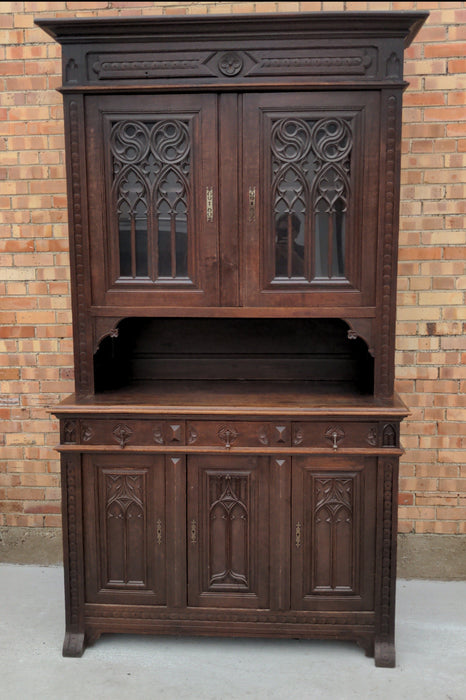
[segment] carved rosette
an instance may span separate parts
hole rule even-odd
[[[218,68],[222,74],[229,77],[233,77],[237,75],[241,72],[243,65],[243,59],[238,53],[234,52],[227,52],[221,56],[218,62]]]

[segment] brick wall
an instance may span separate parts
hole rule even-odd
[[[466,421],[465,248],[466,113],[465,108],[466,2],[137,2],[0,2],[1,45],[0,144],[0,421],[0,526],[52,528],[60,525],[58,459],[53,447],[57,442],[57,422],[49,416],[49,409],[73,389],[67,226],[61,97],[54,89],[60,84],[60,48],[32,23],[38,16],[79,16],[224,13],[261,11],[384,10],[429,9],[431,17],[406,55],[406,75],[411,84],[405,95],[397,343],[397,387],[413,414],[403,427],[405,451],[401,469],[400,532],[466,534]]]

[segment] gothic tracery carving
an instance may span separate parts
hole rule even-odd
[[[319,119],[293,117],[274,120],[271,131],[272,171],[272,202],[276,239],[276,276],[292,278],[323,278],[344,277],[344,223],[351,188],[350,175],[353,138],[349,120],[335,117]]]
[[[190,186],[190,166],[191,140],[188,120],[171,118],[148,122],[132,119],[114,122],[110,138],[110,147],[113,160],[113,184],[112,188],[118,225],[119,259],[119,277],[186,278],[188,274],[187,245]]]

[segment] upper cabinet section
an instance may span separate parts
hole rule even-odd
[[[406,85],[403,79],[403,53],[428,15],[422,12],[329,12],[222,16],[44,19],[36,22],[62,45],[64,102],[77,393],[83,396],[94,392],[94,355],[104,337],[117,338],[121,319],[129,317],[321,318],[342,319],[347,324],[347,339],[363,338],[373,361],[373,385],[376,396],[393,395],[393,373],[402,93]]]
[[[86,86],[93,89],[105,89],[118,85],[127,86],[137,84],[140,88],[158,85],[179,89],[180,85],[225,86],[268,86],[293,83],[297,85],[346,82],[367,83],[385,81],[400,82],[402,78],[402,55],[428,14],[417,12],[342,13],[311,13],[220,16],[111,18],[63,20],[59,19],[41,19],[36,23],[63,45],[63,83],[65,90]]]

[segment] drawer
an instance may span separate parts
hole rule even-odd
[[[303,447],[332,448],[336,450],[340,448],[387,447],[398,447],[399,441],[399,431],[397,425],[376,422],[330,421],[305,421],[293,423],[292,428],[292,447]]]
[[[185,421],[163,421],[143,419],[121,419],[117,417],[113,420],[101,419],[72,418],[61,421],[61,440],[63,444],[112,445],[118,445],[123,448],[128,445],[139,446],[165,445],[176,446],[185,444]]]
[[[269,422],[252,422],[240,421],[230,422],[208,421],[188,421],[186,427],[186,443],[188,447],[192,445],[201,446],[222,446],[228,449],[232,447],[267,447],[271,446],[286,447],[291,445],[291,436],[290,423],[284,422],[277,423]]]

